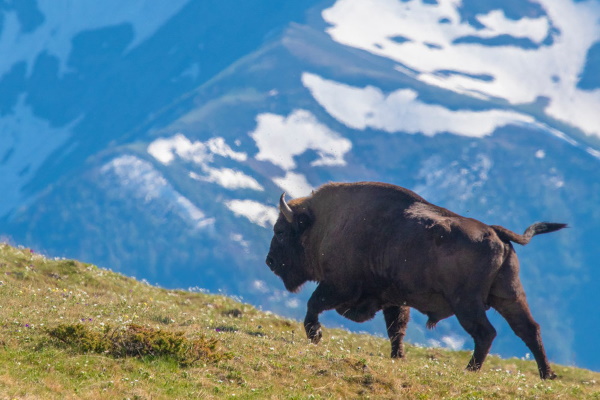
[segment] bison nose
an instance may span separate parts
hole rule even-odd
[[[268,265],[270,269],[273,269],[274,261],[274,260],[271,256],[267,256],[266,260],[266,264]]]

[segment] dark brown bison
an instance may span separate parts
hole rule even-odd
[[[431,328],[442,319],[455,315],[462,326],[474,339],[474,353],[466,368],[479,371],[497,333],[486,316],[486,310],[493,307],[507,320],[513,330],[527,345],[537,361],[540,376],[545,379],[555,378],[546,356],[540,333],[540,328],[531,315],[519,277],[519,263],[511,242],[527,244],[534,235],[559,230],[567,225],[554,223],[538,223],[531,225],[522,236],[500,226],[490,226],[471,218],[464,217],[430,203],[410,190],[385,183],[362,182],[358,183],[333,183],[322,186],[310,196],[286,202],[284,193],[280,199],[280,215],[274,227],[274,234],[266,261],[271,270],[280,277],[288,291],[296,292],[306,281],[317,281],[318,285],[308,302],[304,324],[308,338],[317,344],[322,336],[318,315],[323,311],[333,309],[345,317],[358,322],[366,321],[382,309],[392,347],[391,357],[404,357],[402,341],[409,318],[409,306],[429,316],[427,326]]]

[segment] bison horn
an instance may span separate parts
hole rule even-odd
[[[279,207],[285,218],[289,223],[293,223],[294,215],[292,210],[285,200],[285,191],[281,196],[280,198]]]

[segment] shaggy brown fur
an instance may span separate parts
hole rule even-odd
[[[538,364],[540,376],[545,379],[555,377],[545,354],[538,325],[531,315],[519,277],[519,263],[511,241],[525,245],[536,234],[547,233],[563,228],[565,224],[545,223],[532,224],[522,236],[500,226],[489,226],[477,220],[464,217],[430,203],[410,190],[389,184],[369,182],[348,184],[335,183],[324,185],[310,196],[286,202],[283,194],[280,200],[280,215],[275,225],[267,264],[283,281],[288,290],[297,291],[305,281],[315,281],[319,284],[308,302],[304,324],[309,338],[317,344],[322,336],[318,315],[323,311],[332,309],[358,323],[372,318],[378,310],[383,310],[392,347],[392,357],[404,356],[402,343],[409,317],[409,306],[429,316],[427,325],[430,329],[440,320],[455,314],[463,328],[474,338],[475,348],[467,369],[479,370],[489,351],[496,332],[485,315],[490,306],[495,308],[530,349]]]

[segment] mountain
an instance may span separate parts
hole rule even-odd
[[[302,318],[311,285],[298,294],[290,294],[264,264],[281,191],[298,198],[327,181],[381,180],[410,188],[434,203],[470,217],[521,232],[534,221],[568,222],[570,229],[536,238],[528,246],[517,248],[528,298],[552,361],[600,370],[595,331],[600,324],[598,282],[600,202],[600,85],[599,81],[600,3],[593,1],[550,0],[514,2],[358,0],[318,1],[285,4],[275,1],[176,1],[161,5],[143,1],[90,3],[34,0],[1,4],[0,11],[0,113],[0,236],[51,255],[82,259],[169,288],[189,288],[221,292],[286,316]],[[441,322],[435,331],[424,330],[425,317],[415,312],[409,328],[409,342],[465,349],[472,344],[454,318]],[[499,334],[491,351],[506,356],[526,357],[528,351],[499,316],[489,311]],[[384,334],[383,318],[356,325],[328,312],[323,324]]]

